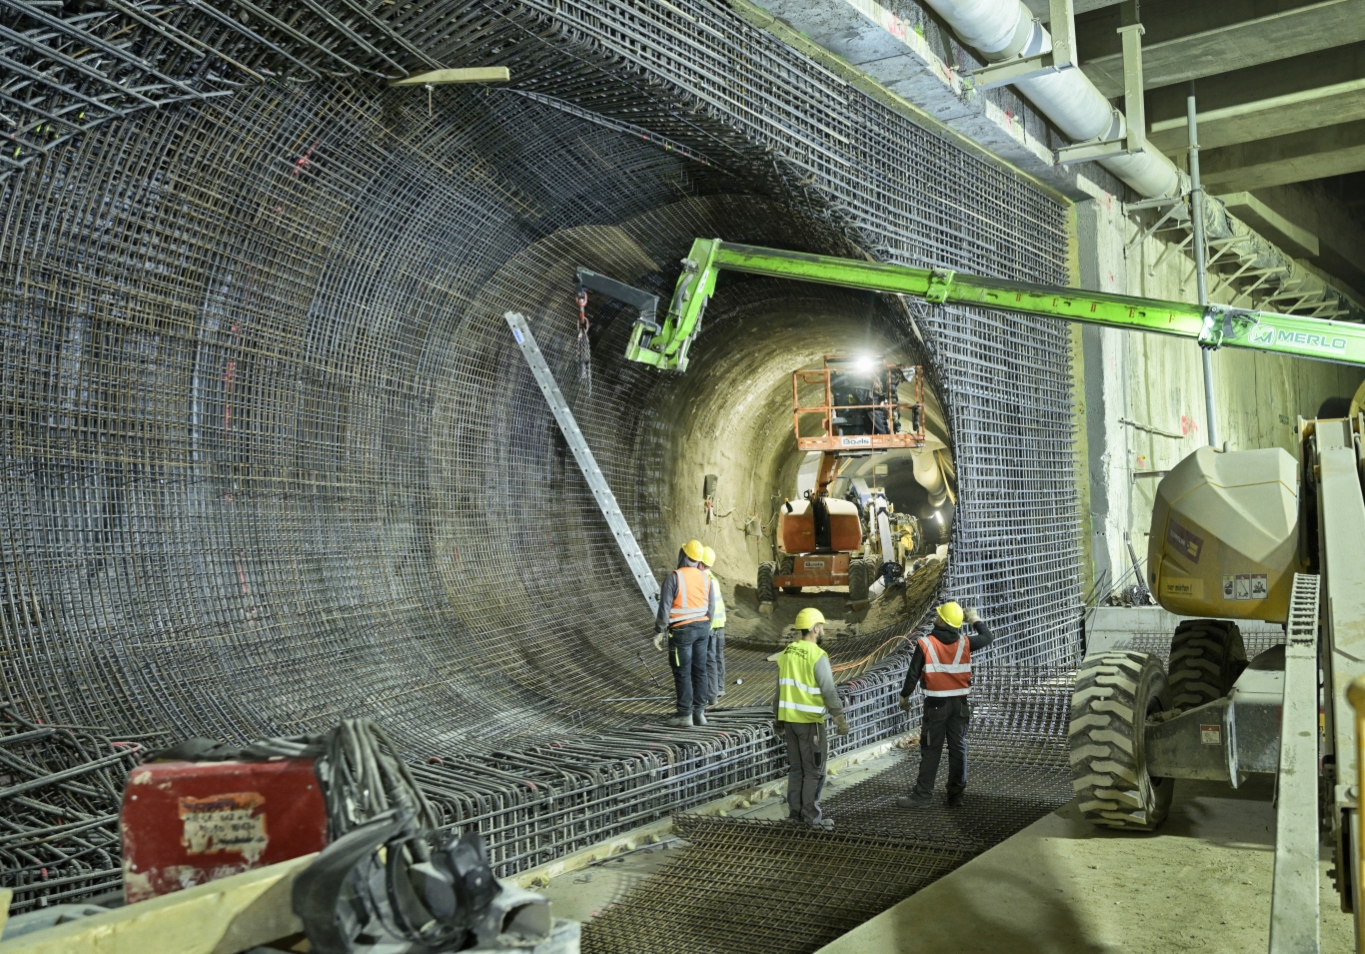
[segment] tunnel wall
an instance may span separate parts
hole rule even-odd
[[[1026,184],[926,133],[721,10],[685,2],[695,29],[674,52],[660,38],[677,27],[668,10],[622,12],[589,4],[456,6],[447,25],[389,22],[387,31],[436,61],[510,61],[518,88],[501,92],[439,90],[428,103],[369,81],[258,85],[200,105],[172,104],[99,127],[6,178],[0,339],[5,411],[4,692],[47,718],[241,737],[325,726],[344,713],[375,714],[422,748],[612,723],[594,700],[635,690],[633,642],[648,621],[498,316],[510,306],[529,313],[562,380],[572,376],[572,326],[561,295],[570,261],[667,289],[673,265],[695,233],[1038,280],[1065,281],[1065,211]],[[1076,562],[1066,336],[1055,324],[943,308],[893,320],[891,334],[922,343],[950,411],[962,495],[948,593],[981,606],[1001,625],[999,656],[1024,661],[1064,660],[1075,647]],[[627,326],[621,321],[593,347],[597,386],[575,404],[629,517],[654,555],[675,544],[656,497],[668,422],[641,413],[668,385],[616,360]],[[321,21],[302,25],[312,45],[276,38],[305,63],[347,45]],[[684,232],[651,232],[657,211],[691,198],[708,200],[668,220]],[[280,66],[278,53],[235,38],[237,59]],[[552,96],[584,120],[517,95]],[[625,224],[638,253],[600,229]]]

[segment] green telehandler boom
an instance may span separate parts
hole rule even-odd
[[[656,322],[652,309],[637,322],[627,349],[627,358],[667,370],[686,371],[690,345],[700,330],[705,308],[722,270],[878,292],[908,295],[936,303],[952,303],[1191,338],[1209,350],[1227,346],[1365,366],[1365,326],[1214,304],[1206,306],[975,276],[944,269],[926,269],[747,246],[714,239],[696,239],[686,260],[664,321]],[[601,278],[580,268],[580,289]]]

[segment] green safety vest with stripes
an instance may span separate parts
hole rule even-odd
[[[724,629],[726,622],[726,611],[721,588],[714,578],[710,570],[707,570],[708,578],[712,579],[714,595],[714,612],[712,618],[712,629]]]
[[[778,719],[785,722],[804,723],[823,722],[827,711],[815,675],[815,668],[818,662],[827,656],[826,652],[814,643],[802,640],[789,644],[778,658],[779,672]]]

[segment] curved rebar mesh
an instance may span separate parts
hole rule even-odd
[[[635,656],[647,625],[640,599],[500,320],[506,307],[526,312],[563,383],[574,378],[571,266],[585,265],[667,293],[678,259],[696,235],[1049,281],[1064,280],[1064,212],[1044,195],[915,126],[722,9],[694,0],[646,11],[590,2],[409,5],[329,20],[312,8],[276,23],[231,4],[159,7],[155,18],[139,3],[42,30],[49,8],[2,0],[11,58],[42,67],[42,79],[3,87],[29,110],[0,188],[0,399],[5,506],[0,516],[3,692],[30,715],[130,732],[175,730],[238,738],[325,727],[344,714],[374,716],[416,753],[472,760],[445,773],[452,821],[474,818],[491,833],[522,831],[546,799],[510,782],[474,797],[502,760],[550,738],[590,731],[610,771],[552,752],[535,757],[567,792],[599,791],[569,830],[547,821],[533,848],[508,852],[505,873],[581,840],[774,770],[761,713],[748,736],[690,741],[637,729],[640,717],[598,701],[656,690]],[[892,344],[925,351],[951,417],[961,497],[948,589],[1001,624],[1000,656],[1031,663],[1068,658],[1075,628],[1076,566],[1067,337],[1059,325],[971,311],[911,313],[884,302],[872,318]],[[669,378],[620,360],[630,316],[599,314],[591,396],[570,391],[585,431],[653,562],[666,564],[678,542],[658,491],[670,464]],[[163,72],[162,93],[72,131],[31,118],[104,83],[52,55],[56,44],[89,69]],[[514,89],[385,90],[377,81],[319,75],[508,62]],[[904,723],[889,706],[894,675],[878,670],[856,680],[858,742]],[[753,302],[782,293],[737,282],[713,304],[698,356]],[[620,753],[661,749],[701,767],[637,803],[630,791],[658,768]],[[127,42],[94,63],[112,35]],[[878,632],[850,652],[887,642]]]

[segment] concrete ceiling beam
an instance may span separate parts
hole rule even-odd
[[[1306,4],[1299,0],[1221,0],[1217,3],[1191,3],[1186,0],[1151,0],[1142,4],[1144,86],[1149,89],[1172,85],[1365,40],[1365,0],[1327,0]],[[1083,70],[1106,96],[1119,96],[1123,91],[1121,45],[1116,30],[1120,24],[1118,9],[1107,9],[1077,20],[1077,39]]]
[[[1211,191],[1220,192],[1250,190],[1344,174],[1365,170],[1365,119],[1352,122],[1240,144],[1201,151],[1200,160],[1203,185]]]
[[[1209,77],[1196,83],[1200,146],[1213,148],[1298,132],[1309,129],[1365,119],[1365,42]],[[1186,86],[1157,88],[1146,95],[1146,114],[1150,122],[1148,139],[1164,152],[1175,153],[1187,144]]]

